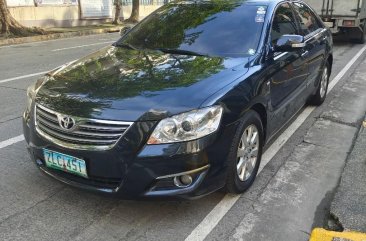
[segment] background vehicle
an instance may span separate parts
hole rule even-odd
[[[366,19],[366,0],[305,0],[320,16],[326,25],[326,26],[330,28],[333,34],[337,34],[341,33],[346,34],[350,39],[362,44],[365,43]]]

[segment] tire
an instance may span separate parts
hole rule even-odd
[[[235,135],[233,139],[228,158],[228,166],[226,182],[226,191],[230,193],[239,194],[245,192],[253,183],[257,175],[262,156],[263,138],[263,128],[260,116],[257,112],[250,110],[242,117],[239,124]],[[243,140],[249,140],[248,135],[254,142],[246,142],[246,145]],[[255,161],[253,155],[257,153]],[[257,138],[254,138],[255,133],[257,133]],[[252,134],[248,133],[252,129]]]
[[[366,40],[366,35],[365,37],[366,31],[366,25],[365,23],[362,27],[362,31],[360,37],[352,39],[351,40],[352,42],[360,44],[365,44]]]
[[[329,81],[330,66],[329,63],[326,63],[325,67],[323,68],[322,73],[320,77],[319,85],[316,91],[315,95],[311,96],[309,100],[309,103],[312,105],[318,106],[322,105],[326,98],[328,89]]]

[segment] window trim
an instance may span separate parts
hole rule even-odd
[[[324,24],[320,21],[318,16],[315,12],[309,5],[304,2],[300,1],[294,1],[290,2],[290,4],[293,9],[294,12],[297,13],[297,11],[295,8],[294,4],[296,3],[301,4],[307,7],[311,12],[316,21],[319,26],[319,28],[305,35],[302,35],[303,33],[300,34],[304,37],[305,41],[306,42],[311,39],[318,34],[317,32],[321,33],[319,32],[323,31],[324,27]],[[303,31],[301,27],[300,28],[301,24],[298,19],[295,15],[296,20],[298,23],[298,27],[301,33]],[[314,36],[312,36],[313,34]]]
[[[295,20],[296,30],[298,35],[299,34],[300,36],[300,30],[297,18],[296,17],[294,11],[293,6],[292,6],[290,1],[283,1],[279,3],[278,3],[274,9],[273,12],[270,22],[269,31],[267,41],[268,46],[273,47],[272,44],[272,37],[271,39],[272,28],[275,16],[278,9],[282,4],[289,4],[291,11]]]

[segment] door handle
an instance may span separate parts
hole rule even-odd
[[[301,55],[301,57],[305,58],[309,55],[309,51],[304,51]]]

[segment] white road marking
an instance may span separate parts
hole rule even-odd
[[[9,82],[12,81],[21,79],[28,78],[41,75],[48,73],[50,71],[43,71],[45,72],[41,72],[25,75],[12,78],[4,79],[5,80],[0,80],[0,84],[3,83]]]
[[[328,91],[330,92],[335,86],[343,77],[347,72],[359,58],[366,50],[366,46],[362,48],[349,62],[338,74],[330,83],[328,87]]]
[[[11,145],[15,144],[24,140],[24,136],[23,135],[19,135],[21,136],[14,137],[10,139],[0,142],[0,149],[2,149]]]
[[[65,50],[71,49],[80,48],[91,46],[106,44],[108,44],[116,42],[117,41],[108,41],[104,42],[96,43],[92,44],[82,45],[70,47],[63,48],[57,49],[52,50],[52,52],[55,52]]]
[[[227,194],[211,211],[201,222],[190,234],[184,241],[200,241],[204,240],[239,199],[242,195],[235,195]],[[316,108],[308,106],[297,118],[276,140],[267,150],[263,155],[263,159],[259,170],[258,175],[270,161],[279,151],[288,140],[305,121]],[[345,75],[352,66],[366,50],[366,46],[359,51],[357,55],[353,57],[351,61],[346,65],[330,83],[328,89],[329,93],[336,85]]]

